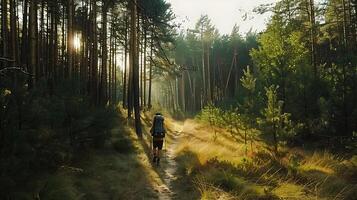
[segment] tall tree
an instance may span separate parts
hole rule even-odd
[[[30,0],[29,25],[29,47],[30,51],[29,66],[29,71],[30,73],[35,75],[35,77],[31,76],[30,75],[29,86],[31,89],[35,84],[35,82],[38,78],[38,74],[39,74],[38,70],[37,55],[37,39],[38,39],[37,35],[38,31],[37,14],[37,8],[38,10],[37,4],[37,0]]]
[[[136,132],[139,137],[142,137],[141,123],[140,114],[140,102],[139,91],[140,93],[139,86],[139,64],[138,62],[139,60],[137,48],[139,44],[138,45],[137,34],[137,2],[138,1],[134,0],[130,3],[131,9],[131,35],[130,39],[131,41],[130,50],[132,62],[131,61],[132,75],[132,81],[133,97],[135,116],[135,124]]]
[[[73,25],[74,9],[75,11],[74,4],[74,0],[67,0],[67,15],[68,19],[67,26],[67,35],[68,33],[67,40],[67,68],[66,72],[67,77],[72,78],[73,68],[73,61],[74,43]]]
[[[107,22],[108,24],[107,17],[108,7],[108,3],[107,1],[103,1],[102,10],[102,36],[101,40],[102,50],[102,66],[101,73],[100,92],[100,102],[103,104],[105,104],[107,100],[107,80],[108,82],[107,75],[107,71],[108,67],[107,62],[108,58],[107,39]]]

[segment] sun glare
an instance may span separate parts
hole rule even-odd
[[[73,44],[76,51],[79,51],[81,46],[81,41],[80,34],[76,33],[74,36],[74,40]]]

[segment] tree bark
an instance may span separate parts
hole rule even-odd
[[[4,58],[8,58],[8,19],[7,21],[8,17],[7,2],[7,0],[3,0],[1,1],[2,5],[1,7],[2,29],[1,35],[2,41],[2,54]]]
[[[45,6],[45,1],[43,0],[41,0],[40,13],[39,35],[38,38],[38,58],[37,56],[38,62],[38,67],[39,71],[38,74],[39,78],[45,75],[46,74],[45,70],[47,70],[45,67],[45,51],[44,49],[46,48],[45,39],[45,32],[44,28],[45,24],[45,18],[44,14]]]
[[[142,106],[146,106],[146,83],[147,83],[146,79],[147,57],[147,32],[145,28],[144,33],[144,51],[143,49],[144,56],[143,61],[144,59],[143,78],[143,99],[144,105]]]
[[[153,38],[151,37],[150,54],[150,58],[149,75],[149,86],[148,90],[149,88],[148,95],[148,107],[150,110],[152,106],[151,102],[152,90],[152,71],[153,61],[152,63],[153,57]]]
[[[127,61],[128,43],[128,28],[129,30],[128,24],[128,20],[127,15],[126,13],[125,20],[125,30],[124,35],[125,33],[124,42],[124,64],[123,85],[123,108],[127,108],[127,74]]]
[[[134,93],[133,95],[134,88],[133,90],[133,69],[134,65],[133,61],[135,60],[134,56],[136,56],[134,54],[136,50],[136,46],[134,46],[134,39],[133,41],[134,34],[136,34],[136,12],[134,15],[134,10],[131,10],[130,17],[130,30],[129,49],[129,66],[128,79],[127,98],[128,114],[128,118],[130,118],[132,117]],[[131,7],[131,9],[134,9],[132,8],[137,6],[134,5],[130,5]],[[133,4],[134,4],[134,2],[130,3]],[[135,27],[135,30],[132,29],[134,29]]]
[[[108,57],[107,40],[107,8],[108,10],[107,2],[105,1],[103,2],[102,13],[102,42],[102,66],[101,75],[100,94],[100,103],[102,104],[106,104],[107,98],[107,67],[108,69],[107,62]]]
[[[114,50],[113,48],[113,53],[112,57],[113,55],[112,62],[113,60],[112,69],[112,74],[113,72],[112,80],[113,78],[112,82],[113,84],[112,89],[113,97],[113,101],[116,105],[117,101],[117,80],[118,82],[117,77],[117,67],[116,69],[117,63],[116,55],[117,49],[117,42],[115,38],[114,41],[113,45]]]
[[[98,104],[98,80],[97,76],[98,72],[98,58],[97,29],[97,19],[96,21],[97,15],[97,8],[96,1],[92,0],[91,27],[91,41],[92,45],[90,53],[90,59],[91,65],[90,63],[91,73],[91,86],[92,100],[94,104]]]
[[[311,53],[311,63],[313,67],[314,77],[316,80],[317,76],[317,71],[316,54],[316,33],[315,28],[316,30],[315,23],[315,11],[314,0],[309,0],[309,13],[310,27]]]
[[[29,73],[35,75],[35,77],[30,76],[29,85],[30,89],[34,87],[38,76],[37,63],[37,35],[38,31],[37,22],[37,1],[35,0],[30,0],[30,11],[29,16],[30,14],[29,21],[30,21],[29,28],[29,34],[30,42],[29,40],[30,54],[30,62]]]
[[[23,23],[22,30],[21,47],[21,60],[23,65],[27,66],[28,60],[27,56],[28,54],[27,49],[28,51],[28,0],[24,0],[23,5]]]
[[[131,3],[131,46],[130,46],[132,57],[131,55],[132,60],[133,76],[132,80],[133,90],[134,103],[135,119],[135,125],[136,133],[141,139],[142,135],[141,124],[140,114],[140,110],[139,89],[139,71],[137,45],[138,47],[137,32],[136,20],[137,12],[137,0],[132,0]]]
[[[62,10],[62,28],[61,26],[62,36],[61,53],[62,62],[61,73],[61,80],[62,78],[63,80],[66,75],[66,67],[67,69],[66,62],[66,57],[65,53],[66,49],[66,36],[65,19],[65,13],[66,15],[65,9],[65,5],[63,5]]]
[[[211,103],[212,99],[211,86],[211,71],[210,67],[211,69],[210,62],[210,44],[206,44],[208,45],[206,53],[207,55],[207,98],[209,103]]]
[[[107,97],[110,104],[112,104],[112,76],[113,72],[112,74],[113,56],[113,35],[112,26],[110,26],[110,30],[109,45],[109,55],[108,71],[108,82],[107,91],[108,97]]]
[[[67,8],[68,19],[67,26],[67,66],[67,70],[66,74],[67,78],[71,79],[72,78],[73,68],[73,39],[74,41],[73,34],[73,15],[74,15],[73,11],[74,7],[74,3],[73,0],[67,0],[68,7]]]
[[[16,9],[15,0],[10,0],[10,38],[11,44],[10,55],[11,59],[15,61],[13,64],[14,66],[18,64],[19,57],[18,56],[18,44],[17,35],[17,31],[16,20],[17,22],[16,15]]]
[[[202,61],[201,60],[202,64],[202,72],[203,88],[201,98],[202,98],[201,100],[202,104],[201,102],[201,108],[204,103],[205,105],[206,99],[206,78],[205,61],[205,48],[203,38],[203,25],[202,23],[201,30],[201,34],[202,50],[202,59],[201,57]]]

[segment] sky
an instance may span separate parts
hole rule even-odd
[[[265,29],[267,20],[271,14],[258,15],[252,12],[254,8],[262,4],[271,3],[277,2],[277,0],[165,0],[172,5],[172,9],[176,16],[175,22],[182,24],[181,29],[191,29],[195,27],[195,23],[197,22],[201,15],[207,14],[211,20],[212,24],[218,29],[221,34],[230,34],[234,25],[237,24],[240,28],[240,32],[244,34],[252,28],[254,30],[261,31]],[[245,13],[249,14],[247,18],[244,22],[243,17]]]

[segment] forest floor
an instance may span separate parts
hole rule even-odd
[[[206,123],[191,119],[187,119],[183,124],[174,152],[176,162],[178,167],[177,171],[181,180],[183,175],[192,186],[197,188],[199,195],[189,199],[221,199],[228,200],[235,199],[240,200],[244,199],[253,200],[264,199],[309,200],[353,200],[357,191],[357,156],[350,157],[334,154],[330,152],[317,149],[313,151],[296,147],[281,147],[281,153],[278,157],[271,153],[267,143],[262,140],[252,141],[249,137],[246,146],[243,135],[237,134],[233,136],[225,129],[213,127]]]
[[[142,115],[143,127],[143,138],[139,139],[135,133],[132,124],[133,122],[120,117],[115,128],[111,130],[112,134],[111,140],[107,142],[104,148],[95,149],[91,148],[83,150],[76,162],[60,167],[57,171],[52,174],[44,174],[38,177],[36,182],[32,183],[35,192],[32,194],[39,199],[49,199],[53,200],[68,199],[84,199],[88,200],[103,199],[160,199],[164,200],[175,199],[199,199],[198,194],[190,184],[185,184],[182,179],[178,180],[178,174],[176,173],[178,166],[174,153],[184,126],[183,122],[169,119],[167,124],[169,129],[162,153],[160,167],[152,163],[151,140],[149,133],[149,128],[151,125],[151,116]]]
[[[181,121],[169,117],[165,119],[168,131],[162,154],[161,165],[157,166],[152,163],[151,140],[149,133],[152,117],[150,113],[146,113],[142,115],[143,128],[143,139],[138,139],[133,128],[133,122],[122,118],[118,118],[118,123],[112,131],[112,138],[103,148],[99,149],[84,150],[77,162],[60,168],[56,173],[45,178],[39,178],[37,195],[44,199],[89,199],[129,199],[193,200],[198,199],[349,199],[343,197],[343,193],[353,194],[357,188],[353,174],[357,171],[351,163],[341,164],[342,160],[327,154],[309,154],[305,152],[300,165],[296,167],[296,175],[289,177],[285,173],[286,168],[267,155],[261,155],[267,160],[262,160],[261,165],[254,164],[253,159],[262,159],[253,153],[246,155],[243,139],[233,139],[228,133],[192,119]],[[336,173],[343,166],[345,171],[351,173],[349,181]],[[260,145],[256,143],[249,147],[258,150]],[[216,139],[216,131],[221,135]],[[273,160],[271,165],[269,160]],[[316,190],[311,190],[314,186]]]

